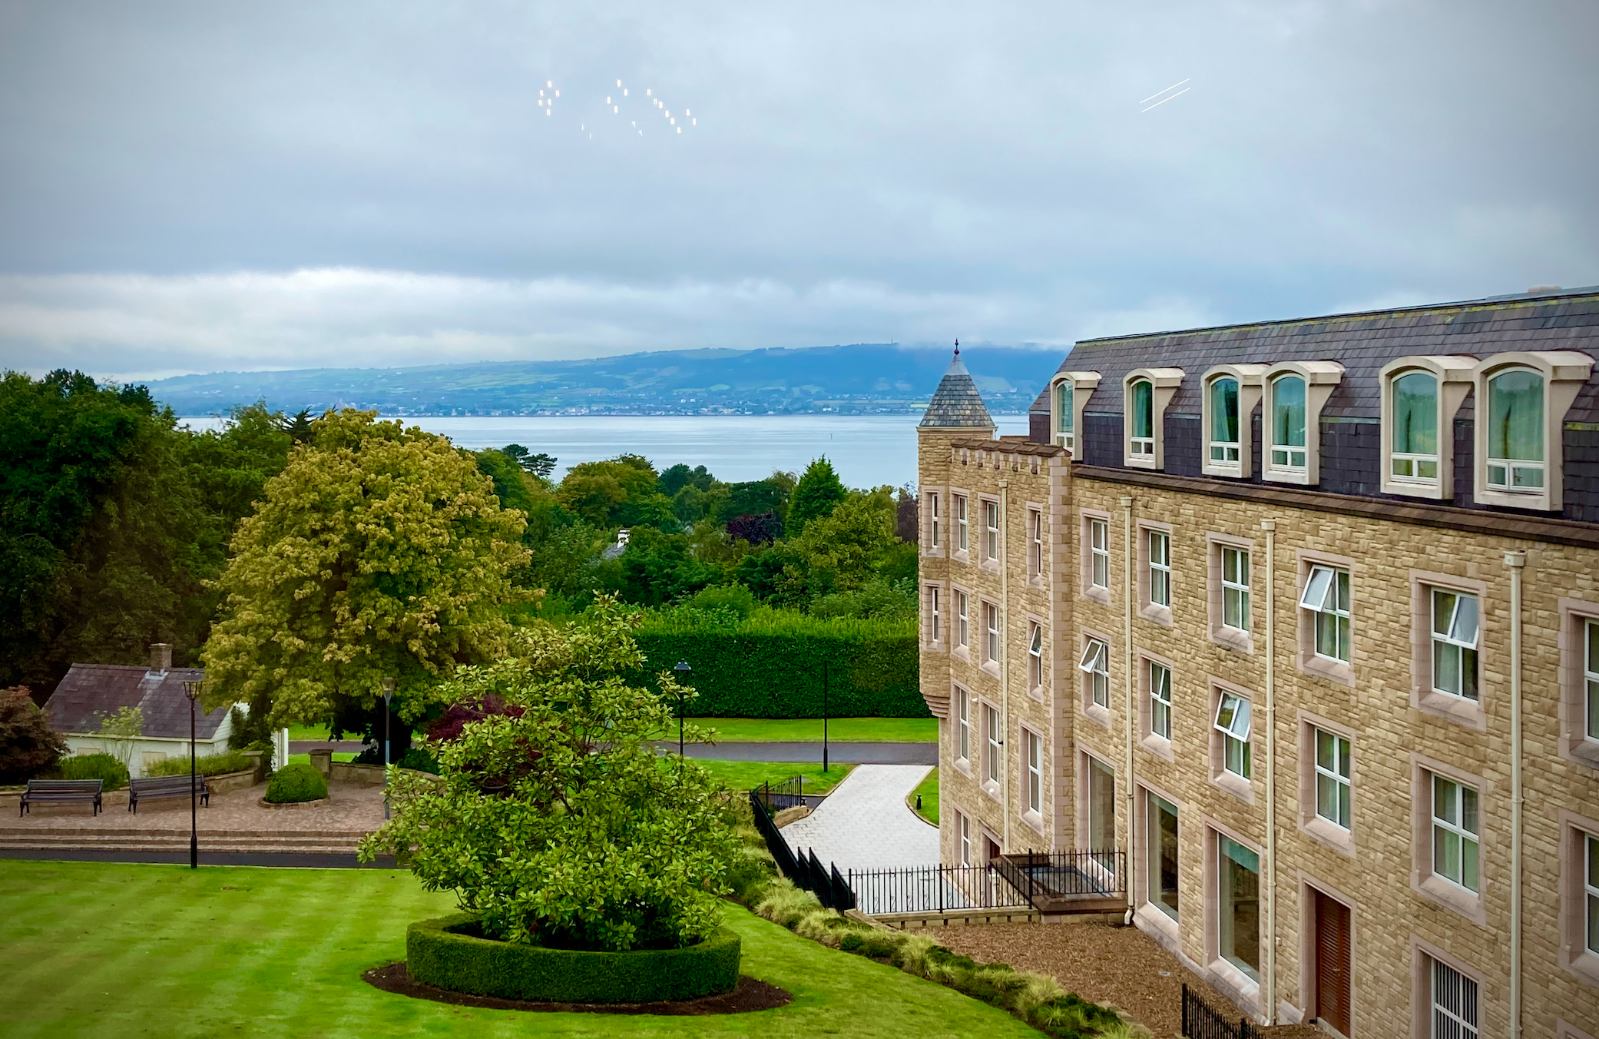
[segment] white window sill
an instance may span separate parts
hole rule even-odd
[[[964,645],[956,645],[952,651],[952,656],[956,659],[966,663],[970,663],[971,659],[969,647]]]
[[[1170,607],[1152,603],[1146,603],[1139,609],[1139,614],[1142,619],[1164,627],[1171,627],[1173,623],[1172,612]]]
[[[1212,773],[1211,784],[1247,804],[1253,805],[1255,801],[1253,782],[1224,768]]]
[[[1413,889],[1424,899],[1451,910],[1481,927],[1487,927],[1486,913],[1480,892],[1472,892],[1444,878],[1428,873]]]
[[[980,666],[980,670],[985,673],[995,678],[1000,678],[1000,669],[997,661],[991,660],[986,660]]]
[[[969,551],[965,550],[956,550],[951,553],[950,558],[954,561],[967,564],[971,562]]]
[[[1534,493],[1520,493],[1489,488],[1484,485],[1485,477],[1480,475],[1478,486],[1482,488],[1476,491],[1474,497],[1477,504],[1495,506],[1530,511],[1551,511],[1547,489]]]
[[[981,784],[981,790],[996,802],[1002,800],[1001,796],[1000,785],[996,782],[985,778]]]
[[[1206,971],[1210,980],[1215,987],[1252,1017],[1257,1017],[1260,998],[1260,983],[1229,961],[1219,957],[1207,964]]]
[[[1048,586],[1045,576],[1041,574],[1034,574],[1028,578],[1028,586],[1037,589],[1044,589]]]
[[[1242,479],[1244,476],[1241,465],[1228,465],[1209,463],[1203,463],[1202,468],[1202,474],[1209,476],[1232,479]]]
[[[936,640],[923,643],[923,650],[929,652],[943,652],[947,651],[947,647],[943,642]]]
[[[1283,469],[1268,467],[1262,474],[1262,479],[1267,482],[1297,485],[1302,486],[1310,486],[1312,482],[1308,470]]]
[[[1211,641],[1228,649],[1247,654],[1254,654],[1252,634],[1244,630],[1223,625],[1210,628],[1209,637]]]
[[[1150,754],[1166,762],[1173,762],[1175,757],[1171,741],[1167,738],[1151,732],[1145,735],[1140,742],[1140,746]]]
[[[970,759],[957,757],[953,759],[953,766],[968,778],[972,776]]]
[[[1562,756],[1567,759],[1591,769],[1599,769],[1599,741],[1583,738],[1579,738],[1574,740],[1562,738],[1561,742],[1564,748],[1565,752]]]
[[[1145,455],[1136,456],[1124,455],[1124,467],[1151,470],[1156,470],[1157,466],[1154,457]]]
[[[1474,701],[1429,689],[1419,693],[1414,700],[1414,706],[1418,711],[1476,731],[1487,731],[1486,713],[1480,700]]]
[[[931,558],[941,558],[945,555],[943,549],[939,547],[924,547],[922,553],[924,557]]]
[[[1135,922],[1142,930],[1155,933],[1158,942],[1172,951],[1178,950],[1181,935],[1179,919],[1174,919],[1162,908],[1152,901],[1145,901],[1135,912]]]
[[[1000,573],[1000,565],[998,560],[994,558],[985,558],[980,565],[980,569],[988,573]]]
[[[1581,981],[1591,986],[1599,987],[1599,955],[1585,950],[1575,956],[1563,955],[1562,958],[1565,969]]]
[[[1385,494],[1429,500],[1443,500],[1445,497],[1440,482],[1407,482],[1386,478],[1381,481],[1380,490]]]
[[[1102,726],[1107,729],[1111,729],[1111,718],[1108,708],[1087,701],[1082,708],[1082,712],[1086,718]]]
[[[1304,834],[1322,844],[1326,845],[1341,854],[1352,857],[1356,854],[1353,833],[1317,814],[1312,814],[1309,818],[1300,820],[1299,828]]]
[[[1095,586],[1087,586],[1082,593],[1085,598],[1103,605],[1109,605],[1111,601],[1109,589],[1105,587]]]
[[[1044,686],[1035,686],[1028,690],[1028,696],[1032,699],[1038,702],[1042,702],[1044,695]]]

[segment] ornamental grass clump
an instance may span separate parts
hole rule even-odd
[[[392,769],[390,792],[396,815],[360,845],[363,861],[388,852],[410,867],[427,890],[452,890],[463,910],[476,916],[486,939],[573,949],[617,950],[679,948],[696,944],[716,931],[720,903],[741,850],[712,778],[690,760],[659,760],[649,739],[674,723],[679,694],[692,699],[667,673],[660,676],[660,693],[627,683],[646,663],[631,634],[632,617],[611,598],[601,598],[583,620],[559,628],[540,621],[516,631],[510,656],[493,664],[460,668],[442,690],[456,707],[422,745],[438,761],[438,778]],[[704,739],[705,732],[690,727],[689,740]]]

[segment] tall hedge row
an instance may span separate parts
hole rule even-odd
[[[686,611],[652,615],[634,635],[648,662],[645,683],[655,686],[655,674],[685,660],[693,667],[687,682],[699,695],[686,711],[690,716],[717,717],[813,718],[823,716],[823,662],[827,664],[827,713],[832,716],[926,717],[930,715],[918,687],[918,644],[913,622],[816,618],[786,611],[760,610],[741,620],[724,619],[696,620]]]

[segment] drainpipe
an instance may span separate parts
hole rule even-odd
[[[1010,632],[1008,621],[1008,480],[999,480],[1001,498],[998,556],[1001,575],[1001,593],[999,607],[999,630],[1001,634],[999,652],[1003,754],[1001,771],[1004,851],[1012,852],[1010,795],[1011,781],[1009,769],[1011,737],[1008,697],[1009,683],[1009,654]]]
[[[1124,870],[1128,907],[1123,925],[1131,925],[1136,905],[1135,886],[1132,881],[1134,853],[1135,788],[1134,771],[1134,727],[1135,709],[1134,690],[1135,682],[1133,645],[1133,606],[1136,589],[1136,568],[1134,557],[1132,513],[1134,498],[1129,495],[1119,498],[1124,515],[1124,731],[1124,785],[1127,814]]]
[[[1277,1000],[1276,991],[1277,928],[1276,911],[1277,884],[1276,867],[1275,720],[1275,520],[1265,518],[1261,524],[1266,540],[1266,626],[1264,711],[1266,762],[1266,932],[1268,936],[1264,1007],[1267,1025],[1275,1024]]]
[[[1521,858],[1523,830],[1522,745],[1522,583],[1526,552],[1506,551],[1503,562],[1510,568],[1511,586],[1511,645],[1510,666],[1511,690],[1511,838],[1510,861],[1511,890],[1510,901],[1510,960],[1509,1031],[1510,1039],[1518,1039],[1521,1034],[1522,912],[1522,873]]]

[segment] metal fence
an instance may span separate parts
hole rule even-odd
[[[847,881],[862,912],[872,915],[899,913],[919,913],[974,909],[1031,908],[1027,897],[1013,886],[996,868],[982,866],[929,867],[848,872]]]
[[[789,808],[805,804],[802,790],[803,775],[796,775],[788,779],[775,783],[764,783],[752,792],[770,814]]]
[[[1187,1039],[1261,1039],[1263,1032],[1241,1016],[1235,1025],[1185,984],[1182,988],[1182,1022],[1181,1035]]]
[[[1063,851],[1014,853],[1000,856],[993,865],[1032,905],[1045,912],[1068,909],[1075,903],[1103,903],[1124,898],[1126,893],[1125,853],[1112,850],[1095,851]]]
[[[764,787],[751,790],[749,795],[754,821],[780,872],[797,886],[814,893],[824,907],[841,911],[856,908],[856,900],[848,882],[833,865],[823,866],[812,850],[796,854],[773,822],[769,796]]]

